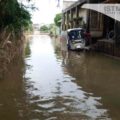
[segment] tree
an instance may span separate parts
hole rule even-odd
[[[49,29],[46,25],[42,25],[40,28],[40,31],[43,32],[48,32],[49,30]]]
[[[9,30],[15,31],[13,32],[17,32],[21,31],[21,27],[22,29],[26,29],[30,26],[28,25],[31,24],[31,16],[29,12],[23,4],[18,2],[17,0],[3,0],[1,1],[0,2],[0,9],[1,7],[0,14],[0,30],[2,30],[7,27],[11,29]]]
[[[56,25],[54,24],[50,24],[49,27],[49,31],[51,36],[57,35],[56,34]]]
[[[59,27],[61,26],[61,23],[62,15],[63,14],[60,13],[56,14],[56,15],[54,19],[55,25]]]

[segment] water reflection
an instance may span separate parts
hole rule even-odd
[[[89,120],[100,119],[106,119],[110,118],[110,116],[107,109],[106,109],[104,105],[103,100],[98,92],[99,88],[98,86],[93,86],[94,84],[92,83],[96,83],[95,85],[100,83],[102,82],[97,82],[100,80],[99,75],[100,69],[95,69],[97,64],[97,58],[99,61],[99,58],[94,55],[91,57],[83,52],[79,52],[79,54],[72,52],[65,51],[66,53],[61,52],[59,45],[60,41],[57,39],[52,39],[52,40],[47,36],[34,36],[32,40],[32,44],[30,44],[31,51],[31,55],[28,60],[28,58],[26,58],[26,64],[31,66],[33,67],[27,68],[25,77],[26,79],[26,90],[30,108],[30,112],[29,116],[31,120],[35,119],[38,120],[40,119],[45,120],[76,120],[85,119]]]
[[[68,74],[73,77],[76,78],[75,81],[78,85],[82,86],[84,91],[87,91],[87,93],[91,93],[95,96],[101,96],[102,99],[98,101],[100,101],[103,105],[103,109],[105,106],[109,112],[110,116],[111,118],[116,119],[120,119],[120,114],[119,116],[120,108],[120,95],[116,93],[118,93],[120,91],[119,86],[120,85],[119,78],[120,68],[120,64],[119,60],[112,59],[103,55],[94,53],[94,52],[90,53],[84,52],[77,52],[73,51],[75,52],[68,52],[67,61],[66,65],[63,68],[64,73]],[[59,51],[59,54],[55,54],[58,56],[62,56]],[[63,61],[62,57],[58,57],[56,58],[61,58]],[[108,113],[108,112],[106,113],[107,115]],[[98,105],[97,107],[99,108]]]
[[[5,75],[4,79],[0,80],[0,120],[109,120],[111,119],[116,120],[120,120],[120,86],[119,88],[120,82],[119,76],[120,70],[120,64],[119,60],[110,59],[110,58],[99,54],[93,53],[88,53],[83,51],[75,52],[65,51],[65,55],[61,50],[60,43],[59,39],[51,39],[50,37],[42,35],[42,36],[37,35],[35,36],[30,36],[27,45],[26,43],[25,58],[25,62],[22,57],[23,56],[18,56],[9,66],[9,68]]]
[[[27,101],[25,89],[25,85],[23,79],[24,81],[24,71],[25,73],[24,66],[24,62],[22,57],[20,56],[19,55],[8,67],[8,71],[6,71],[5,75],[3,80],[0,80],[0,120],[18,120],[22,119],[23,120],[27,120],[28,118],[29,108],[27,103],[28,103]]]

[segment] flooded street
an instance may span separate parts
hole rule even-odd
[[[26,46],[25,55],[24,60],[19,58],[15,61],[9,66],[9,70],[5,74],[5,78],[2,80],[0,80],[0,120],[120,120],[120,61],[105,56],[100,54],[82,51],[71,51],[69,52],[60,50],[60,41],[57,39],[52,39],[46,35],[34,35],[29,37],[29,40]]]

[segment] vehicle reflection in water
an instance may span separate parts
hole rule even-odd
[[[99,101],[103,107],[107,109],[106,114],[109,114],[109,118],[110,117],[114,120],[114,119],[119,120],[120,118],[120,114],[119,116],[120,110],[120,94],[118,94],[120,91],[120,86],[119,88],[120,82],[119,74],[120,72],[120,64],[119,60],[116,60],[106,56],[92,52],[71,52],[69,51],[67,55],[68,55],[66,60],[67,62],[65,66],[64,64],[63,71],[67,74],[68,74],[74,78],[76,78],[74,82],[78,85],[81,86],[82,86],[83,90],[93,94],[92,96],[100,96],[101,100],[99,100]],[[60,56],[56,58],[60,58],[63,60],[62,54],[61,54],[59,50],[59,53],[55,55]],[[102,119],[106,119],[108,118],[104,118]],[[99,108],[98,105],[97,108]],[[60,48],[59,49],[60,51]]]
[[[75,52],[71,52],[65,51],[66,52],[60,50],[60,41],[57,39],[51,39],[47,36],[41,35],[43,36],[33,36],[32,43],[30,44],[31,52],[31,56],[26,59],[26,66],[33,66],[27,68],[25,76],[26,80],[26,86],[27,98],[29,102],[29,116],[31,120],[35,119],[38,120],[78,120],[83,119],[88,120],[101,119],[120,118],[119,114],[120,110],[118,109],[120,104],[119,102],[120,98],[118,94],[115,94],[120,91],[119,86],[119,79],[117,76],[119,75],[120,65],[117,60],[113,60],[104,56],[100,55],[96,55],[95,53]]]

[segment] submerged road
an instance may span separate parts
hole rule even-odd
[[[120,120],[120,61],[112,59],[103,55],[89,52],[89,53],[82,51],[72,52],[64,50],[61,51],[60,44],[60,40],[51,38],[46,35],[34,35],[29,38],[25,51],[25,56],[24,60],[19,58],[14,61],[9,67],[9,71],[6,72],[4,79],[0,81],[0,120]]]

